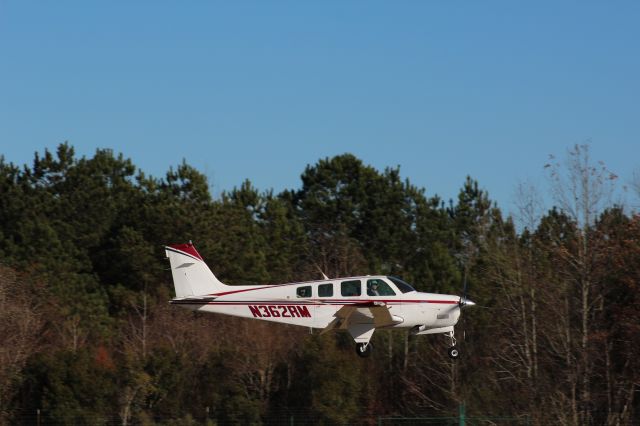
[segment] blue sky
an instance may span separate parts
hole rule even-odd
[[[560,157],[571,145],[590,141],[593,159],[602,160],[627,183],[640,165],[640,2],[390,1],[57,1],[1,0],[0,5],[0,154],[13,163],[31,162],[34,153],[68,140],[80,154],[91,155],[98,146],[121,152],[146,172],[159,177],[183,159],[209,176],[215,195],[237,186],[247,177],[260,189],[298,188],[303,167],[324,157],[350,152],[379,169],[400,165],[402,175],[431,194],[454,199],[467,174],[475,178],[505,210],[510,212],[516,183],[527,180],[544,186],[544,166],[550,153]]]

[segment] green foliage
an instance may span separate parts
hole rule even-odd
[[[112,369],[98,363],[92,350],[80,350],[75,352],[65,351],[57,351],[53,353],[42,353],[35,356],[26,369],[27,382],[29,386],[28,402],[30,409],[41,408],[43,417],[46,423],[69,425],[87,425],[106,424],[110,422],[115,408],[113,401],[117,400],[118,388],[116,387],[117,377]]]
[[[438,209],[439,198],[426,199],[423,191],[400,179],[399,169],[386,169],[383,174],[364,164],[350,153],[324,160],[313,166],[308,166],[302,176],[303,186],[291,199],[306,229],[310,245],[310,258],[325,260],[322,266],[332,275],[364,273],[372,271],[403,276],[416,282],[419,288],[433,288],[438,285],[433,280],[439,277],[438,269],[443,266],[447,268],[454,264],[447,249],[449,235],[441,227],[447,227],[444,212]],[[361,256],[366,260],[366,265],[360,260]]]

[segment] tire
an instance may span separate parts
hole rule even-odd
[[[362,343],[356,343],[356,347],[355,347],[357,355],[363,358],[366,358],[370,356],[372,352],[373,347],[371,343],[366,344]]]
[[[455,346],[453,346],[448,349],[448,354],[451,359],[455,359],[459,358],[460,354],[460,353],[457,347]]]

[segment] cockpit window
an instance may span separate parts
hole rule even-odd
[[[414,291],[416,291],[411,285],[400,279],[396,277],[388,276],[387,278],[393,282],[398,288],[402,293],[406,293]]]
[[[367,294],[370,296],[395,296],[396,294],[392,288],[384,281],[381,279],[369,279],[367,282]]]

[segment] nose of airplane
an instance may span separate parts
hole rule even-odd
[[[459,303],[460,307],[474,306],[476,303],[467,298],[461,297]]]

